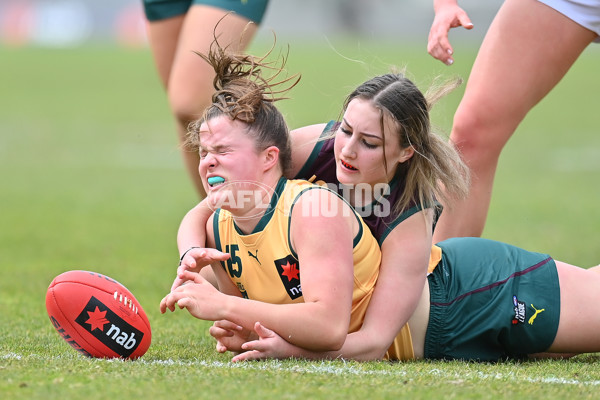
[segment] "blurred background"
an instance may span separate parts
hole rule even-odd
[[[42,298],[52,278],[68,269],[86,269],[103,273],[125,283],[151,311],[150,318],[162,324],[155,307],[171,283],[178,256],[175,239],[180,220],[199,200],[184,169],[172,116],[147,43],[141,0],[0,0],[0,291],[0,338],[20,323],[1,317],[12,307],[23,307],[21,293],[30,293],[36,312],[35,323],[54,336],[46,319]],[[288,71],[302,74],[301,82],[279,106],[291,128],[338,119],[344,97],[362,81],[398,66],[424,91],[437,79],[467,78],[482,39],[502,0],[460,0],[475,25],[474,30],[452,29],[450,36],[457,60],[450,68],[426,54],[427,38],[434,14],[431,0],[272,0],[261,28],[248,51],[261,55],[273,45],[273,31],[277,35],[276,52],[289,50]],[[591,45],[556,88],[530,112],[504,150],[498,168],[490,212],[484,236],[550,254],[561,260],[588,267],[600,263],[600,249],[597,245],[600,190],[600,137],[598,130],[600,45]],[[465,90],[463,85],[434,106],[431,118],[440,134],[449,134],[454,112]]]
[[[95,257],[112,257],[116,266],[124,259],[140,257],[140,248],[151,241],[156,265],[176,253],[174,237],[182,215],[198,201],[182,165],[173,120],[147,42],[141,0],[0,0],[0,171],[3,187],[0,191],[0,226],[14,226],[19,229],[0,229],[0,261],[25,263],[20,254],[33,245],[50,254],[55,272],[63,269],[68,260],[97,262]],[[424,91],[438,77],[467,79],[479,45],[502,0],[460,0],[475,25],[474,30],[453,29],[449,35],[455,51],[455,64],[449,68],[426,53],[427,37],[434,16],[432,0],[273,0],[249,52],[260,55],[273,44],[273,31],[277,36],[277,50],[289,48],[288,71],[302,74],[302,81],[280,107],[292,128],[337,118],[345,95],[363,80],[398,66]],[[589,266],[600,262],[600,249],[586,239],[596,236],[600,224],[598,172],[600,168],[600,138],[597,120],[597,101],[599,89],[600,45],[591,45],[560,83],[525,119],[502,153],[485,236],[552,253],[562,259]],[[442,134],[449,134],[454,112],[464,92],[464,84],[433,108],[432,120]]]
[[[108,275],[126,285],[144,306],[156,333],[155,349],[171,349],[172,357],[182,357],[181,349],[196,358],[194,347],[185,343],[201,340],[212,350],[212,340],[185,312],[161,317],[157,304],[171,286],[178,261],[176,234],[183,215],[199,201],[183,166],[174,122],[147,43],[141,0],[0,0],[0,339],[0,359],[8,354],[39,356],[71,351],[54,332],[45,310],[44,297],[51,279],[66,270],[85,269]],[[450,38],[455,51],[455,63],[449,68],[427,54],[427,35],[433,19],[433,0],[272,0],[262,25],[248,52],[261,55],[273,45],[273,32],[277,33],[276,53],[290,51],[286,69],[303,77],[290,93],[291,98],[278,104],[291,128],[338,119],[345,96],[362,81],[398,66],[424,92],[437,77],[448,79],[461,77],[466,81],[483,37],[502,0],[464,0],[460,2],[475,24],[474,30],[452,29]],[[556,88],[529,113],[502,153],[484,237],[504,241],[585,267],[599,264],[598,228],[600,224],[600,138],[598,113],[600,86],[600,45],[590,45]],[[447,135],[464,89],[464,84],[435,105],[431,118],[440,134]],[[37,387],[44,387],[48,366],[30,369],[23,365]]]
[[[51,256],[55,272],[63,269],[68,260],[88,256],[93,267],[97,256],[112,257],[116,266],[125,258],[139,258],[141,247],[153,242],[153,253],[165,259],[177,253],[174,237],[182,215],[198,201],[182,165],[173,120],[147,41],[141,0],[0,0],[0,171],[3,187],[0,191],[0,226],[15,226],[19,229],[0,229],[0,261],[25,263],[20,254],[34,244]],[[280,106],[291,128],[337,119],[344,96],[366,79],[394,68],[405,69],[407,74],[424,92],[436,78],[462,77],[466,82],[482,38],[503,0],[460,0],[475,25],[474,30],[453,29],[449,36],[455,51],[455,64],[449,68],[426,53],[427,37],[434,16],[432,0],[272,0],[249,52],[260,55],[273,44],[273,31],[277,36],[277,51],[289,48],[288,71],[303,74],[300,83]],[[589,266],[600,262],[600,248],[590,246],[588,238],[596,235],[600,222],[598,172],[600,168],[600,138],[597,120],[597,101],[599,89],[600,45],[591,45],[560,83],[525,119],[502,153],[485,236],[553,254],[562,259]],[[449,134],[454,112],[464,92],[464,84],[433,107],[432,119],[441,134]]]
[[[0,0],[0,39],[3,45],[14,46],[35,45],[53,47],[65,47],[78,46],[91,42],[112,42],[126,46],[142,46],[146,44],[144,21],[141,0]],[[332,35],[348,34],[366,37],[405,40],[425,41],[433,16],[432,0],[305,0],[300,2],[292,0],[273,0],[269,5],[262,30],[275,30],[278,34],[305,38]],[[465,0],[460,3],[468,12],[478,29],[464,37],[472,41],[480,40],[502,0]]]

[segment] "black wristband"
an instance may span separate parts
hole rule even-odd
[[[179,261],[179,265],[181,265],[183,259],[188,252],[194,249],[202,248],[203,247],[196,246],[192,246],[184,252],[181,256]]]

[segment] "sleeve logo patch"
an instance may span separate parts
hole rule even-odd
[[[296,299],[302,296],[302,293],[300,281],[300,268],[298,260],[291,255],[289,255],[284,258],[280,259],[274,261],[276,267],[280,278],[288,294],[292,300]]]

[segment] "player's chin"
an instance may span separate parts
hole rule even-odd
[[[339,172],[337,175],[338,181],[342,184],[348,186],[356,186],[362,183],[361,175],[357,172],[350,172],[342,171],[344,172]]]
[[[218,188],[214,190],[210,190],[207,194],[206,200],[211,208],[211,209],[215,210],[219,208],[224,208],[223,205],[226,204],[226,195],[220,191],[219,192]]]

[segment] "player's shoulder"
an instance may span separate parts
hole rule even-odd
[[[328,218],[335,217],[345,217],[354,216],[355,213],[353,209],[337,192],[326,186],[319,185],[302,180],[289,181],[295,186],[290,193],[291,205],[291,209],[293,216],[298,218],[309,217],[324,217]]]
[[[314,151],[319,148],[318,147],[322,134],[329,129],[331,122],[311,125],[295,129],[290,134],[292,153],[292,170],[290,176],[293,177],[297,176],[301,169],[309,160]]]

